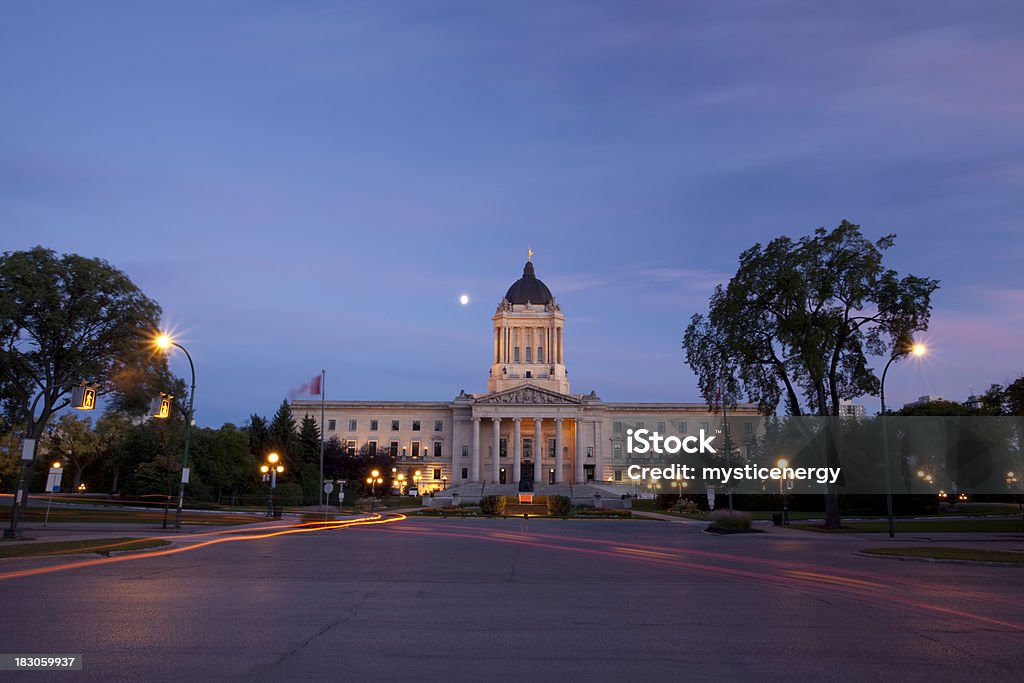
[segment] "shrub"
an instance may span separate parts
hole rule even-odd
[[[506,502],[505,497],[496,495],[489,495],[483,497],[480,501],[480,508],[482,513],[488,515],[503,515],[505,510]]]
[[[751,516],[747,513],[733,510],[723,509],[713,511],[708,514],[708,518],[712,523],[709,528],[725,530],[749,530],[751,527]]]
[[[552,495],[547,497],[546,501],[548,514],[554,516],[565,516],[569,514],[571,507],[571,499],[565,496],[559,495]]]
[[[303,491],[302,487],[299,483],[291,482],[280,484],[274,489],[273,498],[275,505],[282,505],[291,506],[302,505],[303,499]]]
[[[689,515],[695,515],[701,512],[699,505],[693,500],[686,498],[680,498],[671,506],[670,511],[680,514]]]

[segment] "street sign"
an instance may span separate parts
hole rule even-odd
[[[36,439],[26,438],[23,442],[22,461],[31,461],[34,460]]]
[[[323,489],[326,494],[329,494],[333,492],[334,488],[334,484],[330,482],[326,482],[328,483],[325,483]]]
[[[186,467],[182,469],[182,480],[181,478],[182,483],[189,483],[190,468]]]

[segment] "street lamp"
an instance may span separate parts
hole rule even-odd
[[[376,500],[375,485],[384,483],[382,478],[381,478],[379,470],[375,469],[374,468],[365,482],[371,486],[371,493],[372,501],[371,506],[374,511],[376,507]]]
[[[885,469],[886,501],[888,524],[888,534],[890,538],[894,538],[893,494],[892,489],[891,467],[887,439],[887,421],[885,417],[886,410],[885,403],[885,383],[888,370],[892,363],[903,356],[910,355],[917,357],[923,357],[927,351],[925,345],[920,343],[912,343],[906,346],[895,348],[883,371],[880,387],[880,393],[882,428],[883,450]]]
[[[1012,491],[1016,484],[1020,483],[1020,491],[1018,499],[1022,523],[1024,525],[1024,481],[1013,471],[1007,472],[1006,479],[1008,487]]]
[[[279,464],[280,457],[276,452],[272,452],[267,455],[265,464],[261,465],[260,470],[263,476],[263,482],[270,481],[270,491],[268,501],[268,510],[267,517],[273,516],[273,497],[276,486],[276,482],[277,474],[283,473],[284,469],[283,465]]]
[[[191,373],[191,385],[185,417],[186,421],[182,467],[182,473],[175,519],[175,528],[180,530],[185,485],[189,477],[188,462],[191,428],[193,416],[195,385],[195,368],[191,357],[187,349],[173,340],[166,334],[161,334],[154,339],[154,344],[159,350],[166,351],[172,346],[176,347],[184,352],[189,362]]]
[[[789,517],[787,496],[784,488],[785,476],[785,470],[789,465],[789,461],[784,458],[779,458],[776,464],[779,469],[782,470],[782,476],[779,481],[780,493],[783,505],[783,515],[782,519],[783,525],[789,525]]]

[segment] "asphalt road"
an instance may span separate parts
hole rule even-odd
[[[1024,680],[1024,569],[892,561],[853,555],[862,542],[814,534],[757,534],[716,538],[700,533],[700,526],[655,521],[455,520],[410,519],[398,522],[265,537],[249,534],[185,539],[185,551],[136,559],[92,560],[82,567],[82,557],[0,561],[0,653],[83,654],[83,672],[0,674],[7,680],[336,680],[591,680],[944,680]]]

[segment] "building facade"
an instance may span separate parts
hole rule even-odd
[[[569,387],[564,339],[566,318],[548,287],[536,277],[533,263],[528,259],[521,278],[510,286],[493,314],[493,357],[484,393],[461,392],[449,402],[325,401],[323,433],[327,439],[337,437],[350,451],[387,452],[394,456],[403,474],[423,492],[467,484],[516,484],[528,480],[539,486],[551,485],[625,482],[627,433],[631,429],[644,429],[679,437],[728,428],[739,451],[756,433],[757,407],[743,404],[729,411],[727,423],[720,412],[710,412],[706,403],[614,403],[601,401],[596,392],[572,394]],[[320,422],[320,401],[293,401],[292,410],[297,420],[307,415]]]

